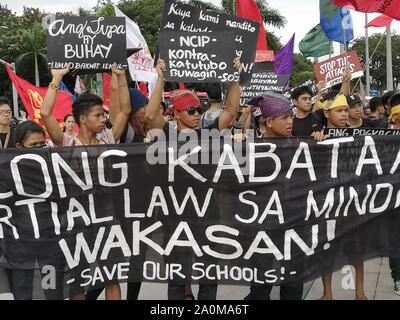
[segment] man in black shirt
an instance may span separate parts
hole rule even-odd
[[[293,125],[292,136],[311,136],[314,131],[321,131],[322,127],[314,116],[312,112],[312,101],[311,103],[312,93],[308,86],[302,86],[295,89],[292,94],[292,99],[293,103],[297,110],[293,120]]]
[[[349,95],[347,96],[346,96],[349,108],[348,127],[353,128],[365,128],[374,127],[374,125],[372,121],[366,118],[364,118],[363,107],[362,102],[359,96],[355,95]]]

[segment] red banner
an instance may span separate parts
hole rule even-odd
[[[364,74],[356,51],[352,51],[321,62],[313,66],[317,80],[318,81],[326,80],[326,88],[332,87],[334,85],[342,82],[343,74],[345,67],[348,66],[352,74],[352,79],[360,77]]]
[[[377,12],[399,20],[400,20],[400,6],[398,0],[334,0],[334,3],[338,6],[345,6],[356,11],[368,13],[369,12]]]
[[[262,18],[260,11],[257,5],[254,0],[236,0],[236,16],[256,21],[260,23],[260,28],[258,36],[257,50],[267,50],[267,46],[266,35]]]
[[[25,80],[19,77],[12,71],[8,65],[6,65],[6,69],[10,78],[15,86],[18,93],[30,118],[34,121],[38,123],[43,126],[44,125],[40,115],[40,111],[43,101],[43,100],[48,88],[46,87],[37,87]],[[64,115],[72,113],[72,97],[68,92],[59,91],[57,94],[55,105],[53,110],[53,114],[59,123],[63,123]]]

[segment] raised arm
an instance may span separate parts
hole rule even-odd
[[[116,117],[120,110],[119,91],[118,80],[117,75],[113,72],[111,76],[110,89],[109,110],[110,120],[112,124],[114,124],[116,119]]]
[[[162,72],[166,70],[166,65],[164,59],[159,59],[157,63],[156,69],[158,74],[158,78],[153,92],[152,93],[145,112],[145,116],[149,129],[163,129],[164,125],[165,125],[165,121],[163,117],[160,112],[160,106],[165,83],[165,80]]]
[[[318,105],[322,102],[320,102],[322,96],[322,92],[324,87],[326,83],[326,81],[324,80],[320,80],[316,85],[317,90],[317,94],[313,109],[312,111],[314,112],[318,110],[320,106]]]
[[[119,104],[110,104],[110,108],[110,112],[114,113],[114,118],[112,130],[113,136],[115,141],[118,141],[123,133],[128,122],[128,119],[131,112],[130,100],[126,77],[125,70],[121,69],[117,69],[114,64],[113,68],[113,72],[116,76],[118,84],[119,100]],[[115,107],[119,105],[119,111],[111,110],[111,109]]]
[[[221,131],[228,127],[232,122],[232,121],[236,116],[239,110],[241,88],[239,84],[239,80],[230,83],[229,88],[225,109],[222,113],[219,118],[219,130]],[[240,59],[237,57],[234,61],[234,66],[236,70],[240,73],[242,70]]]
[[[343,76],[343,80],[342,85],[340,91],[342,93],[345,95],[350,95],[351,92],[350,83],[352,76],[350,69],[346,66],[344,70]]]
[[[53,143],[58,146],[63,146],[63,139],[64,135],[62,130],[59,125],[58,121],[56,119],[52,114],[60,82],[62,81],[63,76],[69,72],[69,66],[63,69],[51,69],[52,76],[52,80],[45,95],[40,111],[41,117],[44,122],[46,130],[50,137]]]

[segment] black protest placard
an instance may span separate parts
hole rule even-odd
[[[27,288],[37,286],[48,294],[58,292],[65,297],[113,282],[139,281],[158,282],[217,284],[299,284],[336,270],[347,264],[397,252],[400,245],[400,152],[400,140],[395,136],[350,137],[327,140],[317,144],[312,138],[263,139],[248,141],[238,145],[230,140],[198,140],[194,132],[190,144],[160,139],[153,145],[136,144],[104,145],[50,149],[4,149],[0,162],[0,269],[32,271],[39,268],[43,281],[25,283]],[[54,270],[54,288],[47,285],[50,270]],[[4,288],[6,278],[0,277],[0,288]],[[184,158],[190,149],[192,156]]]
[[[243,105],[247,103],[247,101],[261,94],[269,91],[278,92],[283,92],[288,81],[290,76],[286,75],[276,75],[274,67],[274,63],[269,61],[263,62],[255,63],[251,80],[250,85],[245,87],[241,94],[241,100],[240,104]]]
[[[234,51],[235,55],[240,57],[244,70],[240,82],[247,85],[250,82],[252,70],[255,59],[257,42],[260,25],[258,22],[225,14],[220,12],[203,9],[177,1],[169,0],[165,0],[164,5],[161,22],[161,31],[173,31],[192,32],[196,33],[201,32],[230,31],[234,32],[234,38],[236,46]],[[220,51],[227,50],[221,46]]]
[[[80,74],[84,70],[88,72],[98,72],[111,69],[113,63],[116,63],[118,68],[127,68],[126,33],[125,19],[121,17],[80,17],[68,16],[66,17],[58,17],[49,26],[47,38],[47,60],[50,68],[64,68],[68,63],[74,70],[80,70]]]
[[[324,135],[326,135],[329,137],[335,137],[358,136],[363,136],[368,135],[372,136],[381,135],[400,135],[400,130],[398,129],[394,129],[372,128],[325,128],[324,131]]]
[[[159,33],[160,53],[160,57],[166,60],[167,68],[165,75],[166,80],[173,82],[230,82],[239,80],[239,72],[234,68],[233,61],[235,57],[234,51],[233,32],[214,32],[210,33],[206,32],[199,33],[168,31],[162,31]]]

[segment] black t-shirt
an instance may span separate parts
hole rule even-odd
[[[362,123],[361,125],[357,127],[352,127],[355,128],[371,128],[375,127],[375,125],[371,119],[366,118],[362,118]]]
[[[373,124],[375,128],[386,128],[388,127],[387,118],[383,117],[382,117],[378,119],[374,117],[368,117],[368,121],[369,119]]]
[[[16,146],[15,141],[14,130],[15,129],[11,128],[10,135],[8,143],[7,148],[15,148]],[[2,146],[4,147],[7,137],[7,133],[0,133],[0,137],[1,145]]]
[[[306,137],[310,136],[313,132],[322,130],[322,126],[312,112],[307,117],[300,119],[295,116],[293,120],[292,136],[302,136]]]

